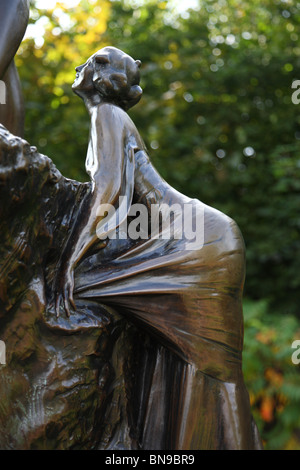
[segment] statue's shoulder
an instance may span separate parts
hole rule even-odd
[[[97,107],[98,111],[99,109],[99,114],[104,117],[113,116],[111,117],[119,116],[119,117],[124,119],[124,120],[129,118],[130,119],[127,113],[120,107],[113,103],[107,102],[101,102]]]
[[[112,103],[107,102],[103,102],[97,106],[94,110],[94,116],[96,120],[97,125],[101,127],[104,132],[108,132],[116,136],[121,134],[124,129],[132,126],[132,122],[129,116],[123,109],[116,105]]]
[[[128,113],[119,106],[112,103],[104,102],[99,105],[99,109],[98,118],[102,123],[101,127],[102,127],[103,132],[115,138],[124,139],[132,139],[136,144],[134,146],[141,150],[145,150],[146,148],[142,138],[135,124],[132,120]]]

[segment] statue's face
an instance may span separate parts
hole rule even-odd
[[[82,97],[86,96],[91,93],[96,93],[93,83],[93,78],[102,79],[99,81],[103,81],[103,86],[105,86],[105,82],[115,73],[121,73],[126,74],[126,68],[125,59],[128,59],[134,62],[128,55],[113,47],[105,47],[97,52],[92,56],[88,60],[85,64],[76,67],[76,77],[72,87],[73,91],[77,94]]]
[[[76,68],[76,76],[74,82],[72,86],[73,91],[81,96],[88,92],[93,90],[93,79],[92,81],[94,71],[93,66],[92,58],[90,58],[86,63],[77,67]]]

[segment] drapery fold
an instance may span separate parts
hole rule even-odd
[[[57,319],[50,305],[52,280],[62,247],[77,217],[79,204],[90,192],[92,186],[63,178],[48,158],[40,154],[26,142],[13,136],[0,126],[1,249],[0,254],[0,334],[6,345],[7,363],[0,376],[0,444],[3,449],[227,449],[256,449],[261,447],[256,427],[251,418],[249,399],[244,384],[241,365],[243,336],[242,293],[244,278],[244,247],[242,237],[234,222],[219,212],[204,205],[204,244],[197,250],[184,250],[186,240],[141,240],[112,239],[103,247],[88,254],[75,271],[75,293],[76,311],[69,319],[62,315]],[[160,180],[153,192],[150,183],[143,192],[137,183],[141,175],[136,174],[133,201],[140,200],[148,207],[154,202],[203,204],[194,200],[189,200]],[[146,170],[149,180],[159,178],[154,169],[148,167],[143,152],[135,152],[135,171]]]

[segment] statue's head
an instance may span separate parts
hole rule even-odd
[[[111,47],[105,47],[91,56],[86,63],[76,68],[76,78],[72,86],[73,91],[83,99],[99,94],[103,101],[115,104],[126,110],[135,105],[140,99],[142,94],[142,90],[139,84],[140,77],[139,70],[141,63],[139,60],[135,60],[117,48]]]

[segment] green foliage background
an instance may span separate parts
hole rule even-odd
[[[31,23],[44,25],[44,43],[30,37],[22,43],[17,59],[26,102],[26,125],[25,138],[53,159],[65,176],[85,181],[84,163],[89,129],[89,120],[83,104],[71,91],[74,68],[103,46],[113,45],[142,61],[142,85],[144,92],[142,100],[130,113],[148,147],[152,161],[165,179],[177,189],[191,197],[196,197],[226,213],[237,221],[244,236],[247,250],[247,276],[245,290],[245,338],[244,371],[254,413],[266,448],[300,449],[300,389],[299,368],[291,362],[293,339],[300,339],[299,270],[300,230],[300,106],[292,103],[292,82],[300,78],[300,2],[288,0],[200,0],[196,8],[179,12],[174,10],[172,1],[132,1],[81,0],[75,8],[68,8],[58,2],[53,10],[41,10],[32,5]]]

